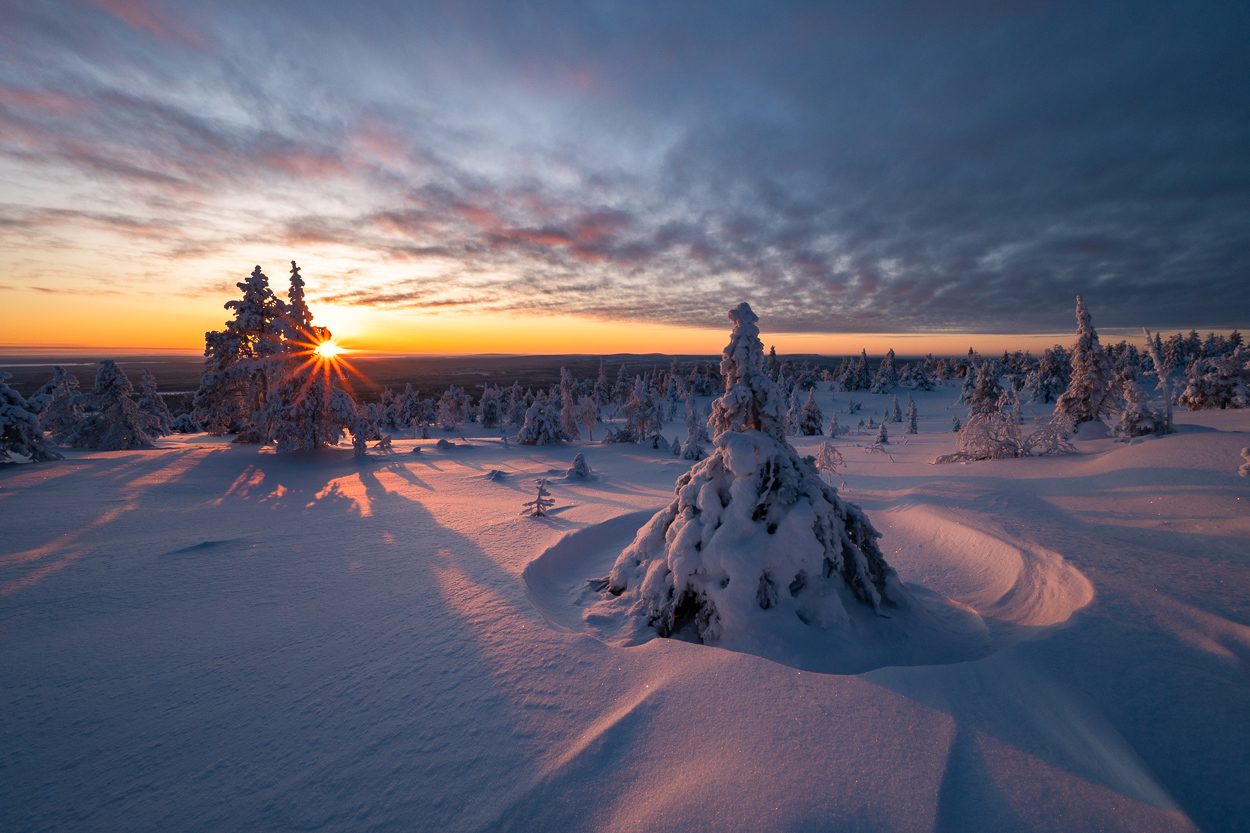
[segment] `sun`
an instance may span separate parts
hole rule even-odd
[[[345,348],[341,347],[332,340],[320,342],[314,350],[321,359],[333,359],[345,352]]]

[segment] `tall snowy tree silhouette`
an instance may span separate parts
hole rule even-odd
[[[635,639],[676,635],[720,645],[794,623],[850,634],[847,604],[860,603],[872,609],[904,604],[904,593],[876,543],[879,535],[859,508],[840,499],[836,489],[824,483],[817,469],[785,442],[784,398],[777,384],[766,374],[756,315],[745,302],[728,313],[734,327],[720,365],[725,379],[725,393],[713,404],[711,422],[716,450],[676,481],[676,499],[643,527],[598,586],[616,598],[605,604],[629,611]]]
[[[286,308],[269,287],[268,279],[258,264],[249,277],[235,285],[243,292],[243,298],[226,302],[225,308],[234,311],[234,319],[226,323],[225,330],[206,332],[205,363],[200,385],[193,402],[192,418],[211,434],[238,433],[238,442],[262,442],[263,433],[255,418],[266,408],[269,389],[271,359],[281,352]]]
[[[337,362],[319,351],[319,346],[333,337],[328,329],[313,325],[313,316],[305,301],[304,284],[298,265],[292,260],[291,279],[287,305],[281,318],[281,348],[268,358],[266,372],[273,380],[265,408],[258,416],[258,424],[265,442],[272,443],[278,451],[298,451],[336,444],[359,421],[356,404],[350,395],[335,384],[343,376]]]
[[[1114,372],[1111,362],[1101,345],[1090,315],[1081,296],[1077,296],[1076,316],[1078,324],[1077,341],[1071,352],[1072,375],[1069,387],[1057,400],[1055,412],[1067,415],[1074,424],[1099,420],[1110,413],[1113,404],[1111,390]]]

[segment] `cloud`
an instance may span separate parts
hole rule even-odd
[[[1190,16],[1164,4],[881,4],[859,8],[818,4],[680,4],[660,10],[621,4],[422,6],[382,3],[346,13],[338,4],[213,5],[188,16],[190,6],[101,0],[92,4],[133,30],[110,44],[57,4],[17,11],[0,64],[0,166],[54,185],[61,202],[27,192],[2,196],[22,211],[0,214],[0,235],[36,235],[76,224],[128,236],[175,258],[283,246],[299,259],[328,250],[387,268],[325,293],[323,300],[390,308],[532,311],[703,325],[745,297],[777,331],[1067,330],[1075,294],[1084,294],[1103,326],[1242,326],[1250,301],[1250,127],[1240,103],[1250,96],[1250,12],[1228,8]],[[182,49],[187,31],[212,32],[194,49]]]

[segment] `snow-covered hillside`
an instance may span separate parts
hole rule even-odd
[[[66,449],[64,461],[0,468],[0,830],[542,830],[575,831],[804,830],[941,831],[1246,830],[1250,804],[1250,481],[1237,475],[1250,427],[1250,411],[1178,413],[1179,434],[1130,443],[1077,438],[1075,456],[931,465],[954,447],[955,386],[915,395],[919,434],[892,423],[886,451],[865,452],[877,430],[832,439],[847,462],[841,496],[860,505],[884,536],[879,545],[910,594],[959,638],[917,645],[850,674],[823,673],[819,653],[740,652],[659,637],[629,648],[599,640],[583,615],[596,598],[585,579],[604,575],[644,521],[672,500],[674,482],[693,462],[635,444],[505,447],[498,432],[395,439],[393,452],[354,460],[350,446],[281,455],[198,434],[159,439],[152,449],[105,453]],[[890,394],[818,392],[815,404],[847,426],[892,407]],[[519,514],[544,476],[556,505],[544,519]],[[588,479],[564,477],[578,451],[594,471]],[[802,454],[815,454],[824,436],[789,438]],[[675,418],[663,433],[685,439],[685,422]]]

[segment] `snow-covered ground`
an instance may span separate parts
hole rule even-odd
[[[631,445],[504,448],[497,432],[421,442],[397,438],[392,452],[354,460],[348,447],[284,455],[198,435],[162,439],[153,450],[105,453],[67,451],[65,461],[0,469],[0,830],[610,830],[1237,831],[1250,825],[1250,479],[1238,477],[1239,449],[1250,444],[1250,412],[1179,413],[1180,434],[1128,444],[1078,439],[1076,456],[932,466],[930,460],[953,449],[954,387],[917,395],[921,434],[908,437],[892,422],[889,454],[864,453],[875,432],[835,440],[848,464],[842,495],[861,505],[884,535],[882,549],[913,593],[935,611],[958,612],[967,638],[959,652],[916,646],[904,663],[844,675],[814,672],[810,659],[760,656],[670,640],[613,648],[581,626],[587,578],[602,575],[648,515],[671,500],[674,481],[691,463]],[[886,412],[889,396],[820,392],[816,401],[844,426]],[[556,508],[547,520],[518,515],[539,477],[550,477]],[[580,450],[598,477],[581,482],[560,477]],[[856,417],[845,413],[849,396],[867,404]],[[791,441],[814,454],[819,437]]]

